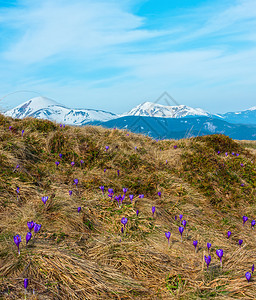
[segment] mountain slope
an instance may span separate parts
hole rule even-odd
[[[249,125],[231,124],[219,118],[196,117],[176,118],[158,118],[152,117],[130,116],[126,116],[105,122],[90,122],[89,125],[100,125],[106,128],[113,128],[126,129],[133,132],[148,135],[154,138],[161,139],[181,139],[181,138],[201,135],[221,133],[226,135],[232,138],[241,140],[245,139],[252,140],[256,140],[256,126]]]
[[[7,299],[116,299],[255,299],[254,273],[249,284],[244,276],[255,262],[255,249],[256,237],[250,223],[255,218],[256,168],[255,143],[247,142],[245,146],[222,135],[214,135],[177,141],[166,140],[157,142],[147,137],[123,131],[90,126],[61,128],[56,124],[46,120],[31,119],[17,120],[0,116],[1,147],[0,164],[0,298]],[[27,221],[33,221],[42,226],[37,234],[32,229],[32,237],[26,245]],[[211,262],[208,269],[203,258],[208,252],[207,243],[211,243]],[[187,221],[182,240],[179,230],[182,219]],[[14,238],[18,233],[21,237],[20,256]],[[216,249],[223,249],[222,267],[216,253]],[[118,195],[123,195],[123,187],[128,189],[122,204]],[[23,281],[28,278],[28,291],[24,291]],[[114,194],[113,200],[107,195],[110,187]],[[121,218],[128,218],[124,228],[121,222]],[[44,195],[49,197],[46,203],[41,202]],[[250,219],[243,225],[243,215]],[[168,243],[166,236],[167,232],[172,233]],[[232,232],[231,238],[227,238],[227,230]],[[199,241],[196,250],[192,241]],[[100,186],[105,186],[105,194],[100,190]],[[239,247],[238,240],[243,239],[243,244]],[[60,162],[59,167],[55,165],[56,160]],[[129,195],[135,196],[131,202]],[[77,187],[73,182],[78,179]],[[154,216],[151,207],[155,207]]]
[[[83,109],[70,109],[58,103],[53,100],[43,97],[38,97],[31,99],[10,110],[5,113],[6,116],[10,116],[14,118],[20,118],[33,117],[41,119],[45,119],[56,122],[71,125],[83,125],[90,121],[98,120],[103,121],[109,120],[116,117],[116,115],[112,113],[99,110]]]
[[[247,110],[236,112],[230,112],[226,113],[221,116],[224,120],[231,123],[244,124],[256,124],[256,107],[253,107]]]

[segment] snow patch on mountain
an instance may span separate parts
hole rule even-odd
[[[4,113],[6,115],[15,118],[21,118],[32,117],[40,119],[46,119],[52,121],[69,125],[83,125],[89,122],[94,121],[107,121],[117,117],[116,115],[110,112],[106,112],[101,110],[83,109],[71,109],[64,106],[60,104],[53,100],[43,97],[35,97],[10,110]]]
[[[207,112],[199,108],[192,108],[185,105],[173,106],[168,106],[154,103],[150,102],[144,102],[144,103],[137,106],[121,116],[146,116],[151,117],[172,118],[180,118],[188,116],[208,116],[211,115]]]

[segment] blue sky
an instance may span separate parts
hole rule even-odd
[[[113,0],[54,0],[35,1],[27,0],[0,0],[0,98],[10,93],[21,90],[32,91],[53,99],[69,107],[101,109],[118,113],[124,112],[145,101],[154,101],[166,90],[178,103],[201,108],[214,113],[247,109],[256,105],[256,0],[250,0],[161,0],[125,0],[121,1]],[[30,92],[11,94],[0,101],[2,109],[11,108],[38,94]]]

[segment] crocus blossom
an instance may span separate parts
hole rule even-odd
[[[137,217],[138,217],[139,211],[138,209],[136,212]]]
[[[231,231],[228,231],[227,234],[227,238],[230,238],[231,235]]]
[[[251,227],[253,230],[256,223],[255,219],[254,221],[253,219],[251,222]]]
[[[128,190],[128,188],[123,188],[123,192],[125,195]]]
[[[45,206],[48,199],[48,196],[43,196],[42,198],[42,202],[43,202]]]
[[[210,255],[208,256],[204,256],[205,261],[207,265],[207,270],[208,270],[210,262],[211,262],[211,256]]]
[[[117,170],[117,175],[120,176],[120,170]]]
[[[239,239],[239,246],[241,246],[243,242],[243,240],[241,239]]]
[[[71,197],[72,193],[72,190],[69,190],[69,194]]]
[[[30,232],[29,231],[26,235],[26,245],[28,243],[32,236],[32,233]]]
[[[75,162],[73,160],[71,163],[72,168],[75,164]]]
[[[248,284],[251,278],[251,273],[250,272],[246,272],[245,275],[246,278],[248,282]]]
[[[140,199],[144,198],[144,194],[140,194],[139,197]]]
[[[155,206],[152,206],[152,214],[154,218],[155,209]]]
[[[208,253],[209,253],[211,247],[211,243],[207,243]]]
[[[169,243],[169,241],[171,234],[170,232],[166,232],[165,235],[168,240],[168,245]]]
[[[131,201],[131,204],[134,197],[134,195],[129,195],[129,197]]]
[[[100,186],[99,188],[100,188],[104,196],[104,186]]]
[[[61,159],[63,155],[60,153],[59,156]]]
[[[187,221],[186,220],[182,220],[182,224],[184,227],[184,229],[186,229]]]
[[[194,243],[193,244],[195,248],[195,252],[198,244],[198,241],[196,240],[192,242]]]
[[[14,242],[16,245],[18,249],[18,253],[20,256],[20,251],[19,246],[21,242],[21,237],[18,233],[15,237],[14,235]]]
[[[32,221],[28,222],[27,223],[28,229],[31,231],[32,230],[34,226],[34,222]]]
[[[180,226],[179,229],[179,231],[181,235],[181,243],[182,241],[182,236],[184,229],[184,227]]]
[[[252,268],[252,273],[254,273],[254,270],[255,268],[253,263]]]
[[[124,226],[125,227],[128,221],[129,220],[125,217],[124,216],[121,220],[121,222]]]
[[[106,152],[109,148],[109,146],[106,146],[105,149]]]
[[[58,167],[60,163],[57,161],[55,163],[56,167]]]
[[[161,191],[160,192],[159,190],[158,195],[161,199]]]
[[[74,179],[74,183],[77,187],[78,181],[78,179]]]
[[[79,214],[81,210],[81,207],[78,207],[77,211],[78,211]]]
[[[182,220],[183,216],[181,213],[179,216],[180,220]]]
[[[220,258],[221,266],[222,268],[222,261],[223,253],[223,249],[220,249],[216,250],[216,253],[219,258]]]
[[[34,227],[34,232],[37,233],[40,231],[41,227],[41,225],[40,224],[36,224],[35,222]]]
[[[245,224],[248,219],[248,217],[247,216],[243,216],[243,226]]]
[[[22,130],[22,138],[24,134],[24,130]]]
[[[26,279],[28,278],[24,279],[24,285],[25,291],[27,289],[28,285],[28,279]]]

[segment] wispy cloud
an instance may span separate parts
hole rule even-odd
[[[162,91],[167,90],[181,102],[193,106],[201,106],[208,110],[225,111],[230,103],[237,109],[255,105],[256,77],[255,73],[256,61],[256,37],[254,29],[256,25],[256,2],[252,0],[218,1],[214,3],[176,11],[173,9],[161,15],[155,15],[150,18],[141,11],[139,15],[134,8],[140,6],[140,1],[88,0],[72,0],[40,1],[20,0],[16,6],[0,9],[0,63],[2,67],[0,74],[0,88],[4,94],[17,89],[34,89],[71,107],[75,97],[76,106],[96,107],[119,112],[126,110],[144,100],[153,100]]]

